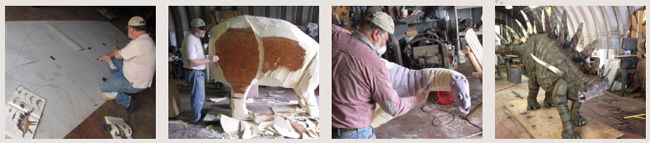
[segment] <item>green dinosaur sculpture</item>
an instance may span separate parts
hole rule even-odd
[[[571,39],[567,39],[568,35],[566,22],[567,18],[565,11],[561,18],[561,22],[557,23],[555,12],[550,16],[546,11],[540,12],[546,15],[546,21],[541,21],[537,13],[533,9],[530,12],[534,19],[534,28],[523,11],[521,12],[527,23],[529,29],[525,29],[522,24],[517,20],[522,32],[517,32],[508,26],[504,26],[507,31],[504,36],[498,34],[496,35],[508,44],[500,45],[496,47],[496,54],[510,54],[517,55],[522,58],[524,70],[529,79],[528,84],[529,90],[527,106],[528,110],[536,110],[541,107],[536,98],[540,87],[546,91],[543,106],[549,108],[555,106],[561,118],[563,127],[562,134],[562,138],[581,138],[574,129],[574,126],[582,126],[586,124],[586,120],[580,115],[580,110],[581,104],[592,98],[602,95],[608,85],[605,79],[599,76],[595,75],[594,69],[585,58],[588,58],[595,48],[596,42],[592,42],[579,52],[575,48],[580,38],[582,27],[581,23],[577,31]],[[568,100],[572,101],[571,109],[569,109]],[[545,23],[544,27],[541,23]]]

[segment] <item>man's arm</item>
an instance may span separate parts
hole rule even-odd
[[[190,61],[190,66],[197,66],[207,64],[211,62],[217,62],[219,60],[218,56],[214,55],[216,56],[212,56],[208,58],[200,59],[192,59],[188,60]]]
[[[370,78],[371,82],[370,86],[373,100],[377,102],[381,107],[387,113],[393,116],[400,116],[408,112],[412,108],[416,105],[422,104],[426,102],[428,95],[428,90],[424,89],[417,90],[416,96],[400,97],[395,90],[391,85],[390,79],[388,74],[388,70],[384,68],[378,72]]]
[[[112,52],[106,54],[99,58],[101,59],[98,60],[103,61],[108,61],[112,59],[113,58],[119,59],[123,59],[123,58],[119,51],[121,51],[117,48],[113,48],[112,51]]]
[[[203,65],[207,64],[211,62],[217,62],[219,59],[217,55],[205,58],[198,58],[197,54],[195,53],[200,52],[196,50],[200,50],[202,49],[200,44],[197,44],[193,42],[189,42],[185,43],[188,44],[184,50],[183,52],[187,53],[186,55],[189,63],[191,67]],[[201,52],[199,53],[204,53],[202,52]]]
[[[113,48],[113,50],[111,54],[113,55],[111,56],[117,59],[123,59],[123,58],[119,51],[121,51],[117,48]]]

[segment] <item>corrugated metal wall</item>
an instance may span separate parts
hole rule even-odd
[[[297,25],[305,25],[308,23],[318,23],[318,6],[175,6],[169,8],[169,42],[170,46],[176,46],[178,42],[182,41],[183,36],[188,33],[190,29],[189,24],[190,20],[194,18],[201,18],[207,21],[205,22],[210,24],[209,17],[211,12],[217,10],[241,10],[243,15],[248,15],[261,16],[286,20]]]
[[[584,23],[584,27],[581,40],[578,47],[582,47],[590,42],[590,41],[597,40],[601,41],[599,48],[617,48],[621,47],[621,42],[622,38],[626,37],[631,23],[630,16],[634,11],[646,8],[643,6],[557,6],[552,8],[552,11],[557,12],[567,11],[568,17],[568,23],[569,35],[572,36],[575,32],[580,23]],[[504,13],[496,10],[495,25],[504,24],[509,26],[519,32],[519,28],[516,23],[513,14],[520,14],[518,11],[513,13]],[[543,7],[538,7],[534,9],[538,11]],[[526,14],[531,8],[525,8]],[[525,21],[521,20],[519,21],[525,25]]]

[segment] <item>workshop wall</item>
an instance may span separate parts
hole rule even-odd
[[[557,6],[553,7],[552,11],[557,12],[568,11],[568,27],[570,37],[574,34],[580,23],[584,23],[582,39],[578,45],[578,47],[583,47],[591,41],[596,40],[601,40],[599,48],[621,48],[621,39],[628,36],[630,24],[630,16],[634,11],[645,8],[641,6]],[[496,7],[495,25],[507,25],[519,32],[520,29],[515,20],[516,19],[526,26],[525,20],[521,15],[520,9],[527,13],[532,9],[529,7],[514,7],[511,9],[507,9],[503,7]],[[532,20],[532,16],[528,15],[528,18]],[[538,6],[537,10],[540,10]],[[560,15],[558,14],[558,20]]]
[[[309,23],[318,23],[318,6],[219,6],[221,7],[213,6],[204,7],[202,6],[178,6],[178,7],[169,7],[169,46],[175,46],[182,41],[184,35],[188,33],[190,29],[189,22],[194,18],[202,18],[208,23],[212,22],[209,17],[211,12],[218,10],[241,10],[243,15],[248,15],[261,16],[286,20],[296,25],[305,25]]]

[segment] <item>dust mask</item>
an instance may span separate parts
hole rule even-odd
[[[375,51],[378,56],[380,56],[384,54],[386,52],[387,48],[387,44],[379,48],[378,48],[372,50]],[[378,46],[381,45],[381,41],[380,39],[376,45]],[[382,35],[379,37],[383,37],[383,33]]]

